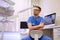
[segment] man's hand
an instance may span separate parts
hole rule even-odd
[[[39,28],[38,30],[43,30],[43,28]]]

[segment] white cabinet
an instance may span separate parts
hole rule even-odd
[[[53,32],[54,34],[53,33],[54,37],[54,40],[60,40],[60,28],[55,28]]]
[[[53,26],[53,28],[49,28],[44,30],[44,35],[48,36],[52,38],[52,40],[60,40],[60,27],[57,26]]]

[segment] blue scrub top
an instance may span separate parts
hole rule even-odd
[[[33,16],[29,17],[27,24],[28,23],[32,23],[32,26],[35,26],[41,24],[39,23],[44,23],[44,19],[42,17],[38,16],[37,20],[34,16]]]

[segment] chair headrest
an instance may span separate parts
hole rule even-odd
[[[41,30],[33,30],[29,32],[31,33],[30,34],[32,38],[35,38],[35,35],[37,35],[39,39],[43,34],[43,31]]]

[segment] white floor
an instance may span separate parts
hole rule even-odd
[[[20,33],[18,32],[4,32],[4,35],[3,40],[20,40],[21,38]],[[0,31],[0,40],[2,40],[2,33]]]

